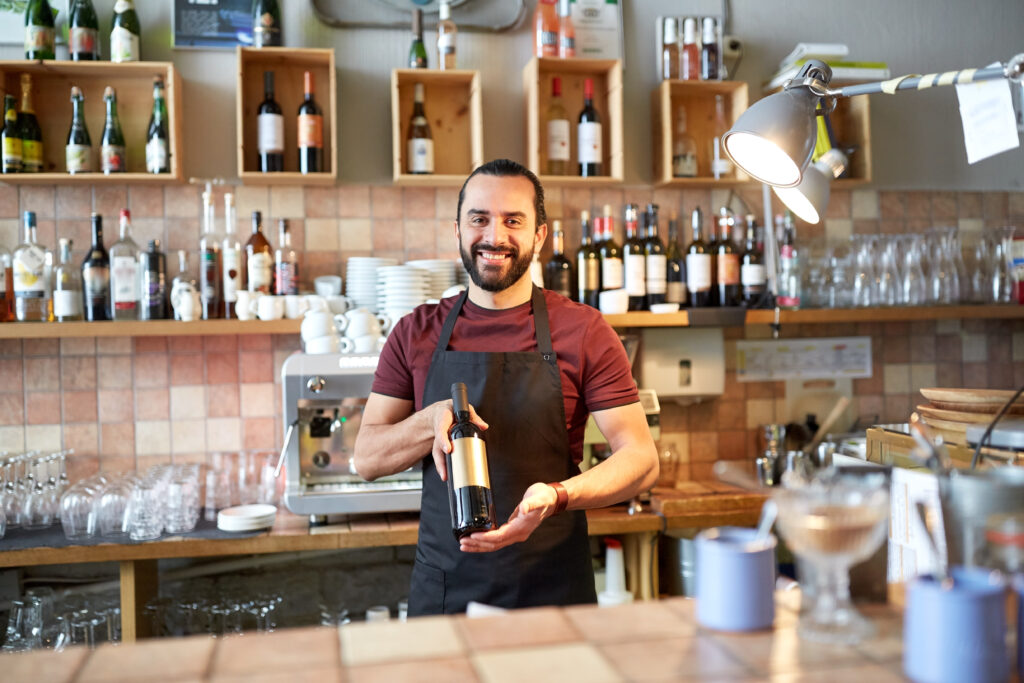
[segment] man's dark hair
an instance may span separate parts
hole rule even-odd
[[[535,231],[542,224],[546,224],[546,212],[544,206],[544,190],[537,176],[527,168],[518,162],[508,159],[495,159],[480,166],[469,175],[459,191],[457,207],[456,224],[460,225],[461,209],[463,204],[466,185],[475,175],[487,175],[501,177],[525,177],[534,185],[534,205],[536,217]]]

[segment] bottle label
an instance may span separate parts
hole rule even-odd
[[[168,154],[167,141],[158,137],[154,137],[146,143],[146,159],[147,171],[150,173],[159,173],[168,167]]]
[[[624,273],[625,287],[630,297],[641,297],[646,295],[646,257],[641,254],[626,254],[624,261]]]
[[[686,297],[686,288],[683,282],[679,281],[672,281],[667,283],[666,294],[666,301],[669,303],[675,303],[684,304]]]
[[[279,262],[276,267],[275,294],[280,295],[285,295],[298,294],[298,263],[294,262]]]
[[[80,53],[98,55],[97,44],[98,31],[94,29],[82,27],[71,27],[69,30],[69,52],[73,54]]]
[[[66,165],[68,173],[92,172],[92,164],[91,147],[87,145],[71,144],[66,146]]]
[[[298,148],[323,148],[323,120],[321,115],[303,114],[298,115]]]
[[[674,155],[673,160],[673,175],[676,177],[697,177],[697,158],[695,153],[690,152]]]
[[[452,471],[448,474],[451,478],[452,485],[455,490],[468,486],[490,488],[490,482],[485,442],[481,439],[476,437],[452,439],[452,450],[450,458]]]
[[[578,151],[579,163],[584,164],[600,164],[603,158],[602,149],[602,141],[601,124],[594,122],[583,122],[578,124]]]
[[[271,256],[264,252],[259,252],[252,255],[248,261],[248,288],[250,292],[260,291],[264,293],[270,293],[270,289],[272,281],[273,267],[273,260]]]
[[[796,308],[800,306],[800,296],[793,296],[789,294],[784,294],[780,293],[777,298],[777,302],[780,307],[791,308]]]
[[[132,33],[126,28],[119,26],[115,26],[111,32],[111,42],[110,57],[112,62],[118,62],[139,61],[140,57],[140,46],[139,36]]]
[[[646,284],[647,292],[651,294],[664,294],[666,290],[667,266],[667,257],[663,255],[646,255]]]
[[[454,55],[456,51],[455,34],[451,32],[439,34],[437,42],[437,47],[439,55],[443,57],[449,55]]]
[[[709,291],[711,287],[711,258],[709,254],[687,254],[686,258],[687,274],[687,287],[690,292],[702,292]]]
[[[41,172],[43,169],[43,149],[41,141],[30,140],[22,139],[22,164],[24,172]]]
[[[616,258],[602,258],[601,263],[601,287],[605,290],[619,289],[623,288],[624,271],[624,267],[622,259]]]
[[[3,140],[3,148],[2,152],[3,158],[3,168],[4,172],[20,170],[22,165],[22,139],[15,137],[5,137]]]
[[[585,292],[598,290],[600,283],[600,263],[599,259],[584,259],[582,267],[578,269],[578,291],[581,302]]]
[[[13,265],[14,269],[13,278],[15,296],[32,297],[43,297],[46,289],[46,282],[44,276],[45,254],[42,249],[35,245],[31,245],[16,252]]]
[[[433,140],[422,138],[411,138],[408,142],[407,154],[409,159],[409,173],[434,173],[434,159]]]
[[[766,282],[766,272],[764,264],[743,264],[741,267],[741,282],[743,286],[763,286]]]
[[[26,26],[25,41],[25,52],[53,52],[55,31],[53,27],[40,26],[36,25]]]
[[[740,267],[738,254],[719,254],[717,258],[717,282],[721,285],[734,285],[740,283]]]
[[[548,57],[558,57],[558,35],[557,31],[540,31],[540,38],[541,56]]]
[[[218,281],[217,262],[218,252],[211,249],[206,249],[200,253],[200,296],[203,302],[212,302],[217,299],[218,289]]]
[[[794,247],[791,245],[781,245],[780,248],[780,261],[783,259],[787,259],[792,260],[795,264],[796,255]],[[780,264],[784,266],[784,262]]]
[[[103,173],[121,172],[125,171],[125,150],[124,146],[105,145],[101,145],[101,169]]]
[[[145,294],[147,307],[150,309],[155,309],[161,307],[165,292],[165,285],[163,274],[157,270],[146,270],[142,272],[142,284],[141,291]]]
[[[575,36],[563,35],[560,39],[559,44],[560,52],[560,56],[567,58],[575,57],[576,52],[575,41]]]
[[[258,117],[258,151],[263,154],[270,153],[282,153],[284,150],[284,129],[283,116],[279,114],[260,114]]]
[[[233,303],[237,301],[237,293],[241,286],[241,253],[239,249],[233,248],[224,248],[222,252],[223,276],[223,295],[224,301]]]
[[[711,167],[712,175],[716,178],[727,177],[732,175],[733,171],[733,163],[726,154],[723,146],[722,146],[720,137],[714,137],[712,143],[713,146]]]
[[[136,287],[137,283],[138,267],[136,260],[129,256],[114,256],[112,260],[112,293],[115,309],[124,310],[134,309],[138,298]]]
[[[80,292],[68,290],[58,290],[53,292],[53,302],[54,316],[58,318],[71,317],[76,317],[82,313],[81,308],[82,304]]]
[[[260,48],[262,47],[281,46],[281,38],[280,29],[274,25],[273,15],[266,13],[259,18],[259,25],[253,26],[253,42],[254,46]]]
[[[110,272],[108,267],[88,266],[82,270],[83,284],[83,288],[85,299],[92,302],[93,306],[100,306],[104,305],[109,294],[110,276]]]
[[[570,158],[570,124],[568,120],[564,119],[554,119],[547,122],[548,159],[554,161],[568,161]]]

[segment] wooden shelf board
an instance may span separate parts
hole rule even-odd
[[[624,179],[612,176],[604,176],[584,177],[568,175],[561,176],[555,175],[540,175],[539,178],[543,185],[574,186],[606,186],[622,184]]]
[[[335,185],[336,179],[335,173],[318,173],[304,174],[297,172],[283,172],[265,173],[249,171],[244,171],[239,174],[241,182],[246,185]]]
[[[621,328],[632,327],[669,327],[686,326],[690,323],[687,311],[665,314],[656,314],[645,311],[638,311],[623,314],[605,315],[605,320],[613,327]]]
[[[965,305],[959,306],[910,307],[841,309],[820,309],[784,310],[780,312],[780,323],[800,324],[866,322],[893,322],[948,319],[1005,319],[1024,318],[1024,306],[1014,305]],[[771,324],[774,320],[774,310],[752,310],[747,312],[746,324]]]
[[[0,176],[0,183],[13,185],[17,184],[60,185],[87,184],[92,185],[115,184],[180,184],[183,180],[170,173],[157,174],[143,173],[124,173],[106,174],[94,173],[71,174],[63,173],[29,173],[7,174]]]
[[[745,186],[759,185],[760,183],[749,178],[743,179],[732,178],[724,179],[716,179],[708,177],[696,177],[694,178],[673,178],[670,180],[656,181],[655,186],[659,188],[681,188],[685,189],[694,188],[731,188]]]
[[[609,71],[615,68],[617,60],[603,59],[568,58],[568,59],[548,57],[535,57],[539,72],[574,73],[580,73],[584,74]]]
[[[394,186],[416,187],[445,186],[460,187],[472,171],[470,170],[463,174],[410,174],[404,173],[394,176],[393,182]]]
[[[251,334],[298,334],[301,320],[282,319],[274,321],[205,320],[185,322],[172,320],[111,322],[59,322],[8,323],[0,324],[0,339],[62,338],[172,336]]]

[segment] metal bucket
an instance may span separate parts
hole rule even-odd
[[[977,566],[985,541],[984,535],[986,522],[990,516],[995,514],[1024,512],[1024,467],[1006,466],[982,470],[955,470],[948,475],[939,477],[941,503],[949,565]]]
[[[697,530],[669,530],[659,537],[658,561],[659,569],[659,592],[670,595],[692,597],[696,594],[696,548],[693,536]]]

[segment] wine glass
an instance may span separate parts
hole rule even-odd
[[[810,569],[814,584],[812,590],[804,593],[812,603],[801,611],[798,633],[806,639],[829,643],[854,644],[867,638],[875,631],[871,623],[858,614],[851,603],[849,589],[849,571],[851,566],[874,553],[886,536],[889,513],[889,496],[885,475],[840,475],[829,469],[806,485],[777,490],[773,497],[778,506],[778,529],[790,549]]]

